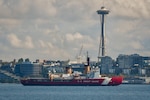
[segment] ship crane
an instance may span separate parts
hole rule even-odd
[[[80,63],[81,63],[82,58],[81,54],[83,49],[83,44],[80,49],[79,54],[77,56],[77,62]]]

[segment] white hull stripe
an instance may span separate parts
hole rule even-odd
[[[108,85],[110,82],[112,78],[105,77],[103,83],[102,81],[102,85]]]

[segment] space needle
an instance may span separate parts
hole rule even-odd
[[[100,10],[97,10],[97,14],[99,14],[100,15],[100,22],[101,22],[101,36],[100,37],[99,51],[98,51],[98,63],[100,61],[101,57],[104,57],[105,56],[105,38],[104,35],[105,35],[105,15],[109,14],[109,10],[107,9],[103,5]],[[101,51],[101,52],[100,51]],[[101,54],[100,54],[101,53]]]

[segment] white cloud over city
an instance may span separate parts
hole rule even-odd
[[[0,0],[0,55],[0,59],[5,60],[10,60],[22,58],[28,58],[32,60],[39,59],[48,59],[61,60],[74,59],[79,52],[82,45],[83,45],[82,55],[86,56],[85,55],[88,50],[90,56],[92,60],[97,60],[99,42],[100,30],[101,32],[100,25],[99,16],[96,12],[103,5],[110,10],[110,14],[106,18],[106,55],[116,58],[120,54],[130,54],[137,53],[143,56],[150,56],[150,45],[149,47],[150,37],[149,38],[150,31],[149,27],[150,25],[150,0]]]

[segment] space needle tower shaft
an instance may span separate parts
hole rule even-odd
[[[101,41],[100,39],[99,51],[98,58],[100,58],[100,56],[105,57],[103,56],[105,56],[105,36],[104,38],[105,32],[105,15],[109,14],[109,10],[107,10],[104,6],[102,7],[101,8],[101,9],[97,11],[97,14],[99,14],[101,19],[100,18],[101,24],[101,39],[100,37]],[[100,50],[101,51],[101,55],[100,54]]]

